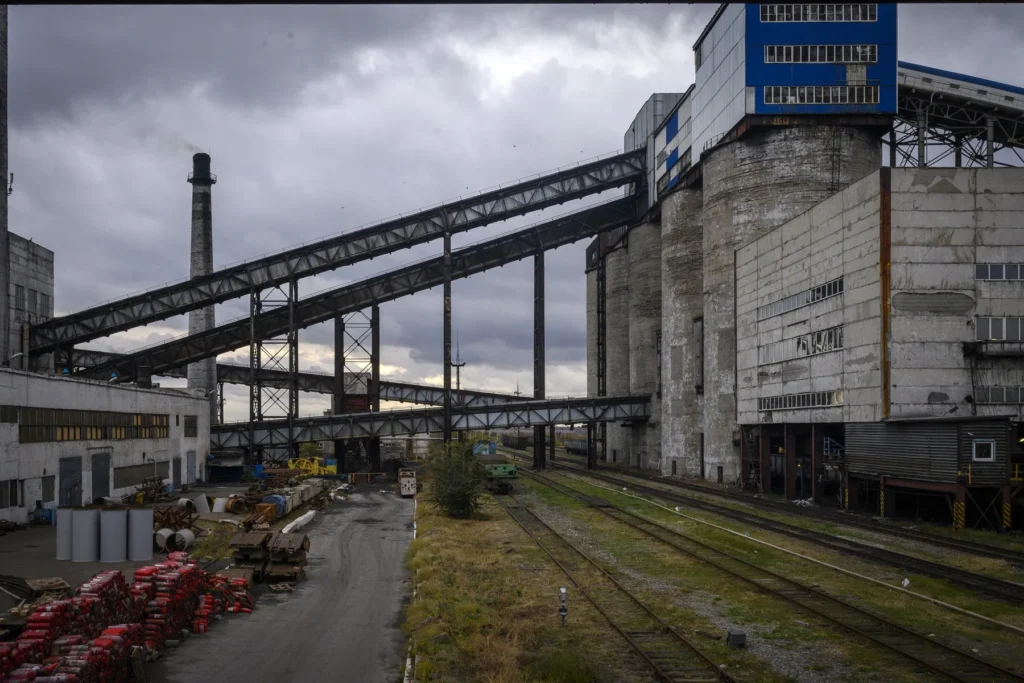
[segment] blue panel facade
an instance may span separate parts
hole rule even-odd
[[[753,114],[774,114],[897,113],[897,4],[879,3],[875,5],[857,5],[858,12],[870,7],[875,21],[766,21],[760,4],[746,4],[746,85],[753,89]],[[765,46],[814,46],[815,52],[823,46],[857,46],[876,46],[877,59],[872,63],[820,63],[824,59],[810,55],[819,62],[808,63],[807,56],[786,56],[788,63],[781,63],[783,56],[778,54],[776,63],[769,63]],[[823,101],[835,98],[835,91],[822,97],[821,88],[834,88],[849,85],[864,85],[878,88],[877,104],[871,94],[863,103],[854,100],[854,90],[843,91],[844,102]],[[805,13],[813,6],[815,15],[829,8],[846,7],[850,5],[768,5],[781,13],[783,8],[794,8]],[[769,91],[767,104],[765,87],[785,88]],[[807,85],[818,88],[814,93],[806,90]],[[805,88],[792,91],[793,86]],[[855,92],[859,97],[864,90]]]

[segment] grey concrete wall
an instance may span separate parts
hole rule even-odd
[[[702,234],[703,194],[701,189],[684,189],[672,193],[662,201],[661,212],[662,335],[661,468],[663,474],[671,474],[674,460],[677,474],[700,475],[700,434],[702,430],[702,416],[695,386],[694,345],[694,319],[703,316],[702,269]]]
[[[181,391],[138,389],[129,385],[119,385],[11,370],[0,370],[0,405],[134,413],[169,414],[169,437],[165,439],[87,440],[19,444],[18,425],[0,424],[0,441],[5,447],[0,450],[0,481],[14,479],[23,481],[25,507],[0,509],[0,518],[24,522],[41,493],[41,477],[59,474],[59,460],[63,457],[82,456],[83,505],[91,502],[92,483],[91,456],[97,452],[110,452],[112,468],[181,459],[183,478],[186,471],[186,452],[196,451],[197,472],[201,478],[210,448],[210,424],[205,401]],[[184,415],[197,415],[198,436],[185,438],[184,433]],[[130,489],[114,489],[111,472],[111,495],[117,496],[128,493]],[[59,478],[54,488],[59,492]]]
[[[598,395],[598,362],[597,343],[598,327],[597,308],[598,286],[596,268],[586,273],[586,341],[587,363],[587,394],[592,397]]]
[[[891,409],[892,416],[941,415],[956,407],[958,415],[971,414],[973,406],[964,399],[975,394],[975,387],[1024,387],[1024,362],[1020,358],[976,360],[972,379],[971,364],[964,356],[961,343],[975,340],[975,316],[1024,317],[1024,281],[979,281],[974,278],[976,263],[1024,263],[1024,168],[994,169],[894,169],[892,176],[892,304],[890,362],[892,376]],[[1013,414],[1021,408],[1017,405],[976,405],[977,414]]]
[[[630,393],[629,282],[629,266],[628,251],[625,237],[619,247],[606,254],[606,377],[608,395],[616,395]],[[609,423],[607,427],[608,442],[607,446],[608,460],[613,459],[613,450],[617,462],[626,462],[630,452],[629,430],[616,423]]]
[[[8,347],[10,351],[5,359],[18,352],[26,354],[11,361],[11,367],[18,369],[29,369],[27,350],[22,347],[26,326],[36,324],[53,317],[54,307],[54,252],[17,234],[8,232],[9,260],[8,264],[9,282],[9,326]],[[52,353],[38,359],[34,369],[52,371]],[[16,295],[19,287],[23,288],[24,302],[18,302]]]
[[[661,333],[661,289],[662,285],[661,266],[661,228],[659,223],[648,222],[631,229],[628,234],[629,280],[628,308],[629,320],[629,389],[632,394],[652,396],[651,420],[630,428],[632,465],[648,469],[660,469],[661,451],[661,434],[658,338]]]
[[[8,136],[7,113],[8,53],[8,6],[3,4],[0,8],[0,178],[8,179]],[[7,296],[9,288],[8,219],[8,200],[6,191],[0,193],[0,248],[0,296]],[[10,305],[8,301],[0,300],[0,359],[5,360],[14,353],[9,341],[10,327]]]
[[[880,179],[877,171],[736,251],[737,377],[738,418],[740,424],[874,421],[881,419],[879,238],[880,234]],[[759,348],[842,325],[843,348],[760,365]],[[832,281],[843,276],[844,293],[758,322],[757,308]],[[758,398],[832,390],[843,392],[842,406],[766,411],[758,411]]]
[[[192,205],[190,277],[195,278],[213,272],[212,199],[211,186],[195,182],[192,189]],[[189,365],[187,372],[187,387],[208,394],[216,389],[216,358],[209,358]],[[195,334],[211,329],[215,326],[214,306],[209,306],[189,313],[189,334]],[[212,423],[216,423],[218,410],[217,397],[215,393],[209,396],[209,417]]]
[[[705,354],[705,471],[714,473],[720,464],[726,481],[735,481],[739,474],[739,455],[735,389],[736,383],[735,249],[790,220],[833,194],[832,127],[799,127],[755,130],[740,140],[713,150],[704,161],[704,220],[703,255]],[[880,140],[865,131],[842,127],[838,185],[842,188],[874,171],[881,165]]]

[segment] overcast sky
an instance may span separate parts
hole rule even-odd
[[[296,6],[9,7],[9,164],[17,179],[10,201],[10,229],[55,251],[57,315],[187,276],[191,203],[187,177],[194,151],[208,151],[219,180],[213,190],[215,265],[225,265],[621,148],[623,132],[651,92],[683,92],[694,80],[692,45],[714,10],[714,5],[436,6]],[[464,362],[464,387],[532,392],[532,261],[526,261],[453,283],[453,314]],[[903,5],[900,11],[900,59],[1022,85],[1018,70],[1024,59],[1024,5]],[[547,384],[549,396],[586,393],[584,241],[547,254]],[[404,381],[441,382],[441,289],[382,305],[382,366],[386,375]],[[438,254],[435,242],[300,282],[302,295]],[[181,317],[91,343],[90,348],[125,350],[184,334],[188,321]],[[307,328],[300,337],[302,370],[331,371],[332,327],[328,324]],[[571,210],[567,205],[455,237],[457,247]],[[245,387],[228,392],[227,419],[246,417]],[[244,299],[217,306],[218,323],[246,314],[248,303]],[[302,396],[301,413],[319,412],[328,405],[326,396]],[[247,362],[247,349],[220,359]]]

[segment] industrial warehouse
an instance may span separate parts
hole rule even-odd
[[[0,681],[200,680],[478,681],[1024,681],[1019,653],[1024,632],[1024,328],[1024,87],[902,60],[896,4],[724,4],[706,10],[692,50],[694,70],[640,104],[618,151],[275,252],[241,241],[251,258],[225,267],[213,245],[251,216],[236,187],[256,181],[220,172],[229,155],[192,146],[173,163],[180,204],[190,206],[188,277],[68,312],[61,283],[67,244],[36,244],[33,226],[9,222],[7,205],[20,200],[4,134],[0,288],[9,298],[0,308]],[[505,380],[471,386],[456,336],[454,282],[497,278],[521,260],[533,277],[515,286],[531,298],[532,390],[525,394]],[[389,362],[390,304],[432,291],[438,304],[420,315],[439,323],[441,368],[417,381]],[[586,391],[566,396],[555,251],[576,245]],[[551,209],[541,221],[480,239],[481,228]],[[397,267],[390,254],[423,246],[432,254]],[[147,326],[173,328],[177,317],[188,333],[130,337]],[[310,294],[299,285],[336,271],[345,276]],[[329,348],[329,373],[308,361],[317,344]],[[299,332],[328,325],[332,342],[324,345]],[[2,15],[6,80],[8,12]]]

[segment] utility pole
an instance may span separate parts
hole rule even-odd
[[[518,397],[522,394],[519,387],[518,379],[517,382],[516,389],[514,395]],[[520,435],[519,428],[517,425],[516,430],[516,442],[518,446]]]
[[[456,361],[452,365],[456,370],[456,386],[455,405],[460,406],[462,405],[460,374],[460,369],[467,364],[461,361],[459,348],[458,331],[456,334]],[[460,431],[457,438],[460,443],[464,440],[464,432]]]

